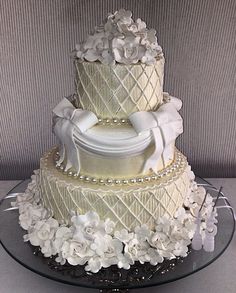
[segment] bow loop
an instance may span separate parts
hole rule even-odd
[[[65,98],[54,108],[53,113],[57,115],[57,119],[54,128],[54,132],[55,134],[61,142],[61,148],[59,152],[60,159],[58,160],[58,164],[62,163],[66,157],[67,162],[66,163],[65,172],[72,167],[79,173],[80,171],[80,162],[79,151],[75,144],[74,137],[74,130],[78,128],[78,131],[82,133],[84,132],[96,124],[98,120],[95,114],[87,110],[77,109],[70,103],[68,99]]]
[[[71,120],[73,123],[73,118],[75,114],[75,110],[76,111],[78,110],[70,108],[65,108],[63,111],[63,115],[60,117],[68,120]]]
[[[178,112],[181,107],[182,103],[179,99],[169,96],[168,102],[164,103],[156,112],[147,112],[143,111],[134,113],[130,115],[129,119],[135,130],[139,134],[147,130],[151,131],[154,141],[155,148],[153,153],[151,155],[147,160],[143,168],[143,172],[146,172],[151,169],[155,172],[157,172],[157,163],[161,156],[165,167],[173,153],[172,148],[172,144],[178,136],[180,134],[183,132],[183,125],[182,118]]]
[[[152,112],[140,111],[141,112],[136,112],[130,115],[129,118],[129,119],[135,130],[138,134],[142,134],[140,133],[146,130],[150,130],[150,128],[154,128],[158,126],[157,120],[153,119],[153,114]]]

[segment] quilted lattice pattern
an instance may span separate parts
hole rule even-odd
[[[131,65],[117,64],[113,66],[106,66],[98,62],[88,63],[90,62],[81,62],[75,61],[76,71],[76,85],[78,97],[77,103],[78,107],[94,112],[98,117],[105,118],[127,118],[132,112],[143,111],[156,110],[162,101],[163,84],[164,58],[158,60],[155,66],[153,65],[139,64]]]
[[[143,224],[147,224],[152,230],[155,224],[155,220],[164,215],[168,215],[172,217],[177,209],[181,206],[188,191],[190,181],[188,174],[185,170],[179,170],[174,174],[161,180],[161,182],[150,185],[143,184],[138,186],[113,188],[106,186],[95,186],[91,184],[81,183],[73,179],[69,179],[62,174],[52,165],[45,165],[41,164],[40,182],[43,201],[45,206],[51,209],[55,218],[62,222],[68,223],[71,210],[77,210],[81,215],[91,210],[96,211],[102,219],[109,218],[116,223],[116,229],[120,229],[124,228],[131,230],[138,225]]]

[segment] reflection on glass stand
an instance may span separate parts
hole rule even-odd
[[[225,207],[218,210],[218,232],[215,238],[215,250],[210,253],[203,250],[195,251],[190,249],[187,257],[169,260],[155,266],[148,264],[135,263],[129,270],[119,269],[115,266],[100,271],[96,274],[84,271],[84,266],[59,265],[53,258],[47,258],[43,257],[39,249],[23,242],[23,236],[26,232],[21,229],[18,223],[18,211],[15,210],[6,212],[3,211],[10,207],[10,203],[13,199],[9,195],[0,202],[0,224],[1,222],[0,239],[1,243],[5,249],[14,259],[25,267],[40,275],[56,281],[72,285],[91,288],[96,288],[103,292],[126,292],[130,289],[137,288],[155,286],[174,281],[183,278],[200,270],[207,266],[217,259],[225,250],[231,242],[235,228],[235,220],[233,211],[225,195],[221,191],[220,197],[217,203],[218,206]],[[203,179],[197,178],[198,184],[204,186],[213,197],[216,197],[219,191],[209,183]],[[10,193],[23,192],[30,181],[26,180],[17,185]]]

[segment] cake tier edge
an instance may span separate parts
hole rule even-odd
[[[41,159],[40,170],[40,190],[43,203],[46,208],[50,209],[56,219],[61,223],[68,224],[71,217],[71,212],[74,211],[80,214],[84,214],[89,211],[95,211],[103,220],[108,218],[114,222],[116,229],[126,229],[131,232],[137,225],[145,224],[151,229],[155,228],[155,223],[158,218],[165,215],[173,217],[178,208],[182,206],[185,198],[189,192],[190,182],[189,168],[186,158],[178,151],[179,165],[170,173],[166,172],[166,174],[152,181],[138,180],[134,183],[126,183],[118,185],[112,185],[112,183],[104,182],[96,184],[92,181],[84,180],[69,176],[59,171],[54,165],[53,155],[55,148],[46,153]]]

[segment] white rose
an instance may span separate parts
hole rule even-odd
[[[145,52],[145,48],[139,43],[140,39],[139,37],[127,37],[123,39],[115,38],[112,41],[112,48],[115,60],[120,63],[129,64],[134,64],[138,62],[144,54]]]
[[[135,238],[125,245],[124,252],[130,255],[130,256],[134,261],[138,261],[141,263],[148,261],[148,250],[150,247],[148,243],[143,241],[142,242],[140,241],[136,238]]]
[[[61,249],[62,255],[62,257],[68,261],[71,265],[84,265],[89,259],[91,257],[95,254],[94,253],[89,247],[88,243],[84,241],[76,241],[72,239],[64,242]]]
[[[95,237],[97,233],[98,234],[104,236],[106,233],[105,227],[105,223],[102,221],[100,221],[98,214],[92,211],[90,211],[83,215],[73,216],[71,220],[73,223],[75,228],[75,232],[73,237],[76,239],[81,239],[81,237],[87,240],[91,241],[96,238]]]

